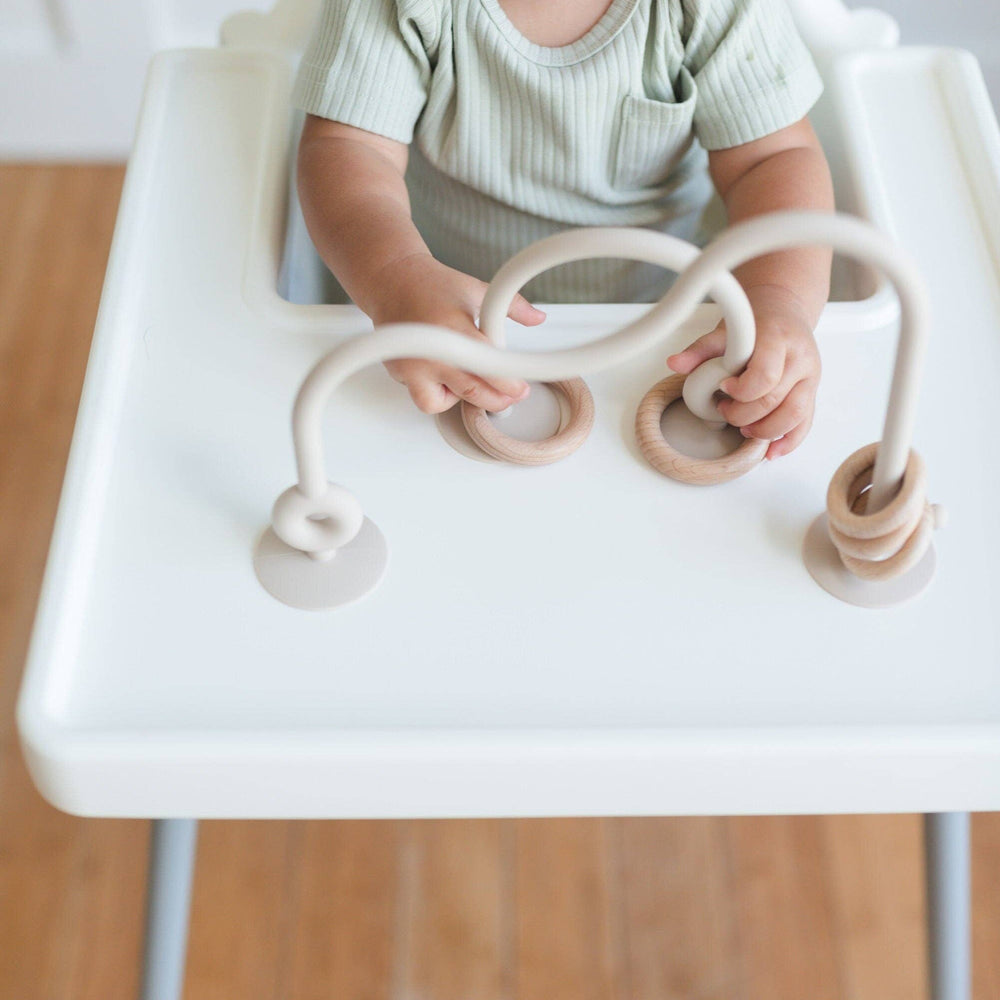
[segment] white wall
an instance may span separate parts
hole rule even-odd
[[[146,69],[151,54],[161,48],[215,44],[218,27],[227,14],[238,9],[262,9],[270,6],[269,0],[0,0],[0,158],[124,158],[129,148]]]
[[[127,154],[148,58],[159,48],[214,44],[219,24],[233,10],[269,7],[269,0],[0,0],[0,157],[122,158]],[[1000,100],[1000,19],[997,0],[847,0],[849,6],[880,6],[899,19],[905,43],[952,44],[971,49],[980,59],[995,98]]]

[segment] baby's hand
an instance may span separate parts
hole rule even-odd
[[[372,318],[376,326],[393,322],[422,322],[446,327],[477,339],[486,339],[476,326],[476,321],[487,287],[484,282],[442,264],[427,252],[407,257],[379,276],[382,286]],[[394,379],[406,386],[416,406],[425,413],[442,413],[461,399],[491,411],[501,411],[527,396],[529,389],[525,381],[496,377],[480,377],[438,362],[414,359],[386,362],[385,367]],[[526,326],[539,325],[546,315],[532,306],[521,296],[516,296],[509,312],[509,317]]]
[[[763,285],[750,289],[748,293],[756,321],[757,337],[755,350],[744,372],[723,382],[720,388],[732,398],[719,403],[720,414],[746,437],[771,440],[765,458],[773,459],[789,453],[803,441],[811,427],[821,368],[820,357],[813,335],[813,326],[797,298],[789,291],[778,286]],[[723,354],[725,345],[725,326],[723,322],[715,330],[696,341],[682,352],[667,359],[668,366],[676,372],[687,374],[704,361]]]

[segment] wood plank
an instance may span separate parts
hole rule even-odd
[[[0,945],[0,997],[39,1000],[66,996],[72,975],[73,962],[80,949],[79,931],[70,920],[71,911],[67,904],[74,891],[75,864],[80,822],[54,810],[39,798],[22,767],[12,766],[16,761],[12,748],[5,752],[5,768],[0,790]]]
[[[342,821],[296,823],[301,833],[295,855],[295,878],[291,891],[293,901],[279,996],[307,1000],[390,1000],[394,975],[393,954],[399,920],[401,824],[396,822]]]
[[[829,870],[826,864],[821,817],[742,817],[729,820],[727,826],[730,863],[733,871],[734,901],[744,976],[744,996],[772,1000],[832,1000],[849,996],[843,985],[835,940]]]
[[[513,828],[495,820],[455,821],[416,822],[410,825],[407,846],[411,885],[404,926],[399,926],[397,948],[401,956],[402,979],[395,993],[396,1000],[502,1000],[509,995],[510,944],[513,925],[512,879],[509,836]]]
[[[702,1000],[735,1000],[741,996],[741,970],[731,878],[727,863],[726,820],[718,818],[672,819],[628,819],[619,821],[623,873],[629,995],[634,1000],[667,1000],[671,998],[698,998]]]
[[[516,919],[515,996],[520,1000],[608,1000],[625,997],[621,974],[622,961],[615,948],[610,881],[615,867],[613,863],[609,820],[541,819],[515,822],[515,877]]]
[[[65,992],[66,1000],[132,1000],[138,993],[140,958],[142,948],[149,822],[140,820],[80,820],[75,837],[76,853],[74,870],[68,885],[70,904],[67,908],[65,943],[73,960]]]
[[[972,823],[973,921],[973,993],[977,1000],[993,1000],[1000,997],[1000,813],[975,814]]]
[[[824,818],[820,824],[830,871],[829,880],[838,958],[845,996],[866,1000],[913,1000],[926,992],[926,937],[921,817],[912,816],[841,816]]]
[[[294,823],[274,821],[202,823],[200,829],[186,982],[191,996],[204,1000],[228,1000],[235,995],[244,1000],[272,1000],[278,994],[283,972],[281,967],[283,936],[289,921],[290,896],[288,890],[296,859],[292,848]]]

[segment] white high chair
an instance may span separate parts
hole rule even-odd
[[[275,497],[293,478],[288,418],[302,376],[327,349],[368,327],[354,307],[318,304],[322,275],[289,195],[295,121],[287,96],[313,3],[289,0],[267,15],[243,14],[226,22],[220,49],[161,53],[154,61],[122,203],[18,715],[25,755],[37,786],[55,806],[77,814],[155,818],[143,1000],[180,998],[197,817],[298,818],[565,815],[677,815],[918,811],[927,814],[933,1000],[969,1000],[968,811],[1000,809],[1000,632],[997,625],[1000,463],[992,422],[1000,349],[1000,134],[975,60],[961,51],[900,48],[892,20],[874,11],[849,11],[837,0],[796,0],[792,5],[828,85],[814,118],[832,163],[840,208],[867,218],[895,237],[924,270],[936,319],[915,438],[929,465],[933,492],[953,513],[932,587],[914,603],[879,613],[843,605],[815,586],[799,559],[801,542],[838,460],[879,433],[898,324],[898,303],[886,284],[863,268],[842,265],[819,331],[825,374],[814,431],[796,455],[708,493],[662,480],[638,458],[630,428],[638,399],[664,371],[662,345],[589,379],[600,412],[585,449],[565,462],[534,471],[473,462],[451,449],[382,373],[369,368],[346,385],[323,420],[327,447],[343,477],[392,540],[393,570],[364,602],[329,615],[308,615],[276,603],[256,582],[249,555]],[[546,350],[590,341],[641,315],[647,306],[553,306],[542,329],[510,332],[515,346]],[[715,324],[718,308],[703,304],[674,336],[673,350]],[[442,658],[436,636],[446,629],[458,656]]]

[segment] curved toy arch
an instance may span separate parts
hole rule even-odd
[[[513,298],[529,281],[553,267],[584,260],[607,257],[651,264],[681,275],[703,252],[696,245],[669,234],[644,229],[615,227],[591,227],[562,232],[538,241],[512,257],[496,274],[487,291],[480,313],[480,327],[491,343],[498,347],[505,347],[504,323]],[[724,427],[714,397],[722,380],[743,370],[752,355],[755,345],[755,322],[751,306],[742,287],[732,274],[720,271],[710,293],[722,310],[727,329],[726,347],[722,357],[709,359],[691,374],[684,385],[684,400],[693,413],[708,422]],[[668,335],[683,319],[675,318],[672,309],[670,317],[664,320]],[[671,297],[669,291],[659,300],[661,306]]]

